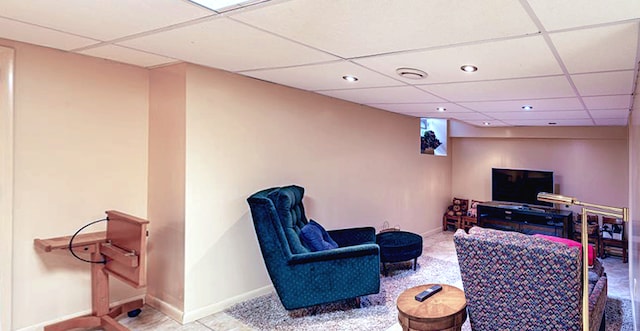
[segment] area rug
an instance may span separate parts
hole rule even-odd
[[[605,310],[606,326],[606,331],[633,331],[632,310],[632,305],[630,300],[626,299],[611,297],[608,298]]]
[[[226,313],[240,321],[249,328],[256,330],[298,330],[302,331],[357,330],[383,331],[395,326],[400,330],[397,321],[397,309],[395,305],[396,298],[406,289],[414,286],[432,283],[444,283],[463,288],[458,264],[423,255],[418,259],[418,266],[416,272],[411,268],[411,264],[395,264],[390,266],[388,276],[381,278],[381,288],[380,293],[363,297],[360,308],[355,308],[352,302],[341,302],[290,311],[285,310],[274,292],[230,307]],[[606,309],[607,329],[612,331],[625,330],[633,331],[631,319],[631,304],[629,300],[609,298]],[[463,330],[471,330],[468,321],[463,325]]]

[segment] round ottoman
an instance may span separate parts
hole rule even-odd
[[[380,248],[380,259],[383,265],[383,270],[385,277],[387,273],[386,263],[392,263],[406,261],[413,259],[413,269],[416,270],[417,258],[422,254],[423,246],[423,241],[421,236],[414,233],[403,231],[388,231],[386,232],[378,233],[376,236],[376,242]]]

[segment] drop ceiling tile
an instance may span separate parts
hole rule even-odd
[[[612,22],[640,18],[640,1],[634,0],[618,0],[614,2],[606,1],[598,1],[568,0],[556,1],[542,0],[528,0],[529,4],[547,31]]]
[[[555,111],[551,112],[529,111],[520,110],[520,111],[505,112],[493,113],[484,113],[487,115],[500,120],[528,120],[543,119],[547,120],[570,119],[590,119],[589,115],[586,111],[582,110],[572,111]]]
[[[551,77],[544,77],[520,79],[489,81],[457,83],[425,85],[418,85],[419,88],[432,93],[449,101],[456,102],[486,101],[493,100],[515,100],[526,99],[570,97],[574,96],[574,92],[566,79],[562,76],[555,76]]]
[[[561,74],[562,70],[546,43],[543,37],[538,35],[521,38],[423,51],[409,52],[355,59],[354,62],[358,63],[390,76],[395,76],[408,83],[426,84],[448,82],[476,81],[481,80],[541,76]],[[425,71],[428,75],[427,79],[415,80],[399,77],[396,73],[396,69],[402,67],[410,67]],[[471,64],[477,66],[479,70],[473,73],[463,72],[460,67],[466,64]]]
[[[445,101],[417,88],[409,86],[401,86],[399,87],[385,87],[358,89],[336,90],[318,91],[317,93],[362,104],[398,103],[399,101],[409,103],[424,103],[443,102]]]
[[[396,104],[366,104],[370,106],[377,108],[394,112],[407,113],[434,113],[444,115],[446,116],[447,114],[465,112],[471,112],[471,110],[465,108],[455,104],[442,102],[444,103],[418,103]],[[443,107],[446,109],[443,113],[435,109],[438,107]]]
[[[591,119],[577,119],[555,120],[537,119],[535,120],[514,120],[504,121],[508,124],[514,126],[558,126],[556,127],[565,126],[593,126],[595,122]],[[554,124],[548,124],[550,123],[556,123]]]
[[[630,113],[628,109],[607,109],[605,110],[590,110],[589,112],[594,119],[599,119],[608,118],[612,119],[614,118],[618,119],[622,118],[627,119]]]
[[[455,1],[441,0],[428,1],[416,0],[404,0],[401,5],[393,1],[378,1],[360,0],[336,1],[297,0],[270,5],[259,10],[248,10],[231,14],[233,18],[345,58],[423,48],[537,33],[538,29],[518,2],[510,0],[497,0],[484,2],[479,7],[474,0]]]
[[[552,41],[560,55],[569,73],[577,73],[618,70],[629,70],[634,69],[638,42],[638,22],[628,23],[555,33],[549,34]]]
[[[486,112],[501,112],[518,111],[522,109],[521,107],[525,105],[529,105],[533,106],[535,111],[566,110],[580,110],[584,108],[577,97],[573,97],[571,98],[537,99],[516,100],[500,101],[465,102],[458,103],[461,105],[477,111]]]
[[[7,19],[0,17],[0,38],[4,38],[63,50],[69,50],[98,43],[98,41],[66,33],[48,29],[33,25]]]
[[[434,118],[449,119],[453,120],[464,121],[461,119],[456,117],[458,116],[455,116],[460,114],[446,114],[442,113],[422,112],[398,112],[400,113],[409,116],[421,118]]]
[[[416,116],[424,114],[476,123],[484,121],[484,116],[497,123],[498,117],[525,103],[534,105],[536,112],[553,113],[557,118],[567,111],[583,111],[583,102],[592,110],[588,115],[597,120],[619,121],[631,104],[633,84],[637,78],[638,40],[640,17],[640,0],[615,0],[615,5],[597,2],[585,4],[583,0],[550,1],[528,0],[491,0],[479,6],[472,0],[406,0],[400,5],[392,1],[345,0],[339,1],[275,0],[219,15],[184,0],[112,0],[108,1],[64,0],[0,0],[0,37],[101,57],[141,66],[151,66],[179,60],[241,73],[258,78],[310,90],[359,103]],[[542,36],[529,16],[535,13],[550,33],[550,40],[570,72],[573,85],[563,77]],[[425,81],[404,80],[393,71],[400,66],[418,67],[430,73]],[[353,69],[361,78],[357,85],[347,85],[338,78],[346,69]],[[462,61],[480,66],[480,72],[469,75],[459,70]],[[448,112],[438,113],[424,110],[440,104],[446,104]],[[535,118],[545,125],[545,121],[566,121]],[[473,10],[461,10],[462,6],[475,6]],[[482,120],[462,119],[483,116]],[[406,85],[418,83],[420,89]],[[520,118],[512,121],[534,121]],[[304,80],[310,74],[314,79]]]
[[[453,119],[449,116],[447,116],[444,114],[424,113],[404,113],[404,115],[420,118],[430,118],[449,119]]]
[[[256,78],[302,89],[309,90],[344,89],[353,88],[360,88],[384,86],[405,85],[401,82],[347,61],[343,61],[302,66],[241,72],[241,74]],[[341,78],[346,75],[351,75],[357,77],[359,81],[353,82],[349,82]]]
[[[128,48],[115,45],[106,45],[98,47],[85,49],[77,53],[79,53],[91,56],[103,58],[143,67],[149,67],[176,62],[177,60]]]
[[[37,22],[41,26],[78,35],[105,41],[114,39],[195,19],[214,14],[213,12],[186,1],[164,0],[139,0],[135,1],[125,0],[96,1],[76,0],[55,1],[43,0],[1,0],[0,5],[0,12],[3,17],[29,22]]]
[[[495,119],[485,114],[474,112],[467,112],[465,113],[458,113],[450,114],[450,118],[453,118],[464,121],[491,121]]]
[[[450,115],[448,116],[445,114],[436,113],[424,112],[397,112],[409,116],[421,118],[433,118],[450,119],[451,117]]]
[[[120,44],[137,49],[169,57],[181,59],[188,62],[233,71],[249,70],[273,67],[291,66],[330,61],[339,59],[327,54],[271,34],[228,19],[224,17],[220,17],[199,23],[120,42]],[[232,33],[221,33],[221,31],[232,31]]]
[[[625,94],[631,94],[633,89],[634,75],[634,70],[629,70],[627,71],[622,71],[598,73],[586,74],[579,74],[571,75],[571,78],[576,86],[580,94],[584,96],[616,95]]]
[[[626,118],[615,118],[611,119],[607,118],[608,119],[602,118],[603,119],[597,118],[595,119],[594,120],[596,125],[607,126],[627,126],[628,124],[628,119]]]
[[[631,108],[632,96],[630,95],[614,95],[612,96],[604,96],[584,97],[582,98],[588,109],[619,109],[624,108],[629,109]]]
[[[487,121],[463,121],[469,124],[473,125],[475,126],[489,128],[494,127],[498,127],[509,126],[509,124],[499,121],[495,120],[491,120],[490,122],[489,120],[489,125],[486,125]]]

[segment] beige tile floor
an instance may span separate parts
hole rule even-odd
[[[144,331],[148,330],[161,331],[168,330],[191,331],[211,330],[220,331],[252,331],[253,329],[246,326],[237,320],[223,312],[211,315],[188,324],[182,325],[149,306],[145,306],[142,313],[136,318],[123,317],[119,321],[134,331]],[[602,260],[608,276],[608,295],[630,299],[628,263],[623,265],[621,258],[615,257],[608,257]],[[425,237],[423,255],[458,263],[453,242],[453,232],[447,231],[438,233]],[[401,330],[400,324],[396,324],[386,331],[397,331]]]

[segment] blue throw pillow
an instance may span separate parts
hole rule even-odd
[[[338,248],[338,244],[333,240],[325,229],[319,224],[313,220],[311,220],[301,229],[300,236],[303,242],[313,251],[319,251],[331,249]]]

